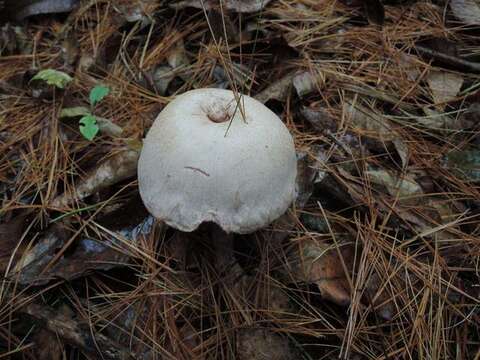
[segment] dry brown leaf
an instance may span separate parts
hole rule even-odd
[[[337,130],[337,124],[334,118],[330,115],[326,109],[320,108],[315,108],[303,106],[300,110],[301,115],[318,131],[322,133],[326,132],[335,133]]]
[[[59,340],[55,334],[45,329],[40,329],[33,338],[33,340],[35,343],[35,355],[37,360],[58,360],[62,359],[63,348],[63,344]]]
[[[97,358],[113,360],[119,360],[136,359],[137,357],[126,348],[123,347],[97,331],[94,336],[87,323],[83,323],[76,319],[73,319],[71,315],[50,307],[38,304],[30,304],[21,309],[21,311],[36,320],[42,328],[57,334],[66,342],[80,349],[86,353]]]
[[[380,169],[378,170],[367,170],[365,173],[373,183],[385,186],[389,194],[395,197],[398,196],[401,203],[407,204],[413,204],[423,201],[419,195],[423,195],[423,191],[420,185],[416,182],[414,178],[408,174],[403,175],[399,174],[398,175],[390,171]]]
[[[467,25],[480,25],[480,0],[450,0],[450,6],[455,17],[462,21]]]
[[[15,254],[14,252],[18,245],[23,233],[27,227],[30,219],[29,219],[28,215],[22,215],[14,218],[8,222],[0,224],[0,272],[4,274],[11,260],[12,255],[14,255],[14,260],[18,258],[24,251],[26,247],[26,242],[20,245]]]
[[[237,354],[236,359],[241,360],[283,360],[298,359],[298,355],[290,348],[288,339],[277,334],[267,329],[255,329],[246,328],[242,329],[239,329],[237,335]]]
[[[272,0],[222,0],[222,6],[224,10],[233,11],[241,13],[248,13],[257,12],[263,9]],[[204,9],[208,10],[214,8],[219,8],[219,0],[184,0],[170,5],[171,7],[179,9],[187,7],[192,7],[200,9],[206,8]]]
[[[407,166],[409,155],[408,147],[396,131],[391,128],[389,121],[387,118],[362,105],[348,101],[344,103],[343,110],[345,116],[352,128],[357,130],[364,136],[370,137],[382,141],[391,142],[395,147],[402,161],[403,166]]]
[[[347,275],[345,273],[340,256],[341,255],[348,270],[351,270],[353,266],[354,250],[353,246],[349,245],[341,245],[339,252],[333,246],[317,240],[306,240],[299,243],[300,249],[299,259],[293,261],[298,266],[293,273],[298,280],[310,283],[315,283],[318,287],[323,297],[337,304],[344,306],[350,304],[350,288]]]
[[[265,103],[270,100],[274,100],[283,101],[288,95],[290,91],[292,86],[292,82],[295,75],[296,74],[290,73],[269,86],[255,96],[253,97],[257,100],[263,103]]]
[[[67,256],[63,256],[47,270],[45,269],[55,257],[59,250],[64,247],[68,235],[61,225],[55,224],[33,247],[28,250],[12,272],[12,275],[17,277],[19,283],[26,285],[43,285],[56,278],[71,280],[95,270],[107,270],[124,265],[129,258],[129,248],[111,237],[106,240],[95,240],[87,238],[80,239],[74,251]],[[119,231],[127,241],[134,243],[138,242],[140,236],[150,233],[155,220],[149,216],[139,223],[127,225]],[[133,222],[136,216],[131,216]],[[110,216],[117,216],[115,212]]]
[[[1,11],[8,12],[12,18],[19,21],[24,19],[27,17],[36,15],[57,13],[70,12],[76,7],[79,2],[78,0],[28,0],[20,2],[12,1],[6,1],[6,9]]]
[[[303,72],[298,74],[293,77],[293,85],[295,89],[298,96],[302,97],[311,93],[320,88],[321,82],[321,78],[318,76],[316,76],[310,72]]]
[[[399,55],[397,61],[400,69],[405,72],[409,80],[413,82],[416,81],[421,74],[421,71],[419,67],[419,62],[418,58],[412,55],[401,52]]]
[[[66,206],[72,202],[77,200],[81,200],[91,195],[116,183],[136,175],[139,152],[131,150],[127,150],[119,153],[107,160],[101,164],[76,185],[73,193],[65,193],[53,200],[52,205],[54,207],[60,208]]]
[[[302,209],[306,205],[314,190],[314,184],[321,182],[326,175],[326,172],[321,169],[325,168],[326,156],[321,150],[311,149],[316,152],[315,159],[304,152],[297,152],[297,176],[296,180],[297,196],[296,202],[295,202],[297,209]]]
[[[454,99],[457,95],[460,90],[464,80],[462,76],[453,73],[449,73],[441,71],[432,71],[426,79],[429,85],[432,95],[433,100],[440,110],[444,110],[446,103]]]

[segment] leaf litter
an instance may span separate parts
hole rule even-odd
[[[245,1],[115,2],[104,0],[51,11],[18,10],[17,17],[29,20],[2,24],[0,32],[0,229],[2,280],[0,289],[1,329],[0,353],[26,358],[72,357],[198,359],[229,358],[336,358],[347,359],[412,358],[475,358],[478,354],[477,332],[479,268],[478,188],[479,48],[475,1],[401,3],[313,1]],[[199,86],[236,89],[260,100],[281,117],[294,136],[298,158],[297,201],[287,213],[263,231],[233,237],[235,270],[218,274],[208,230],[182,234],[149,217],[138,199],[136,167],[142,139],[160,110],[176,95]],[[81,135],[77,121],[92,113],[101,131],[89,140]],[[15,18],[15,10],[8,3],[1,17]],[[44,80],[31,80],[43,70]]]

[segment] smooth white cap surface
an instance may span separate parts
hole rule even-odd
[[[144,204],[151,213],[171,226],[184,231],[194,231],[203,221],[215,222],[227,232],[246,233],[252,232],[267,225],[285,212],[296,197],[295,183],[297,170],[294,142],[287,128],[273,112],[256,100],[246,95],[240,96],[240,105],[244,110],[243,116],[232,91],[208,88],[189,91],[177,97],[165,107],[156,119],[145,139],[138,166],[138,176],[140,192]]]

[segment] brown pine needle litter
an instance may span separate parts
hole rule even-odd
[[[480,25],[472,14],[480,12],[479,1],[434,2],[301,0],[71,1],[76,5],[46,15],[33,6],[50,1],[30,0],[18,13],[8,0],[0,4],[0,111],[0,359],[480,359]],[[236,265],[221,273],[216,266],[208,224],[191,233],[181,233],[150,217],[140,201],[135,166],[143,138],[159,111],[177,94],[200,87],[226,88],[258,98],[281,117],[294,137],[299,161],[298,199],[288,212],[266,229],[251,234],[234,236]],[[82,106],[105,124],[90,142],[79,132],[79,117],[64,117],[62,110]],[[72,78],[63,89],[33,79],[46,68],[61,71]],[[96,86],[108,87],[109,94],[92,107],[89,93]],[[112,135],[107,126],[121,128],[121,134]]]

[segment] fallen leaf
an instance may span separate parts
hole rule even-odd
[[[361,105],[346,101],[343,106],[343,111],[347,120],[351,125],[353,129],[358,131],[362,136],[366,136],[384,142],[391,142],[395,147],[402,161],[403,166],[407,165],[409,156],[408,147],[402,140],[402,138],[391,127],[388,119]]]
[[[384,7],[381,1],[379,0],[364,0],[364,6],[366,14],[368,19],[371,24],[382,25],[384,24],[385,16],[385,12]]]
[[[290,73],[269,86],[255,96],[254,98],[263,103],[265,103],[270,100],[275,100],[282,101],[286,98],[290,91],[292,86],[292,82],[295,75],[296,74]]]
[[[167,65],[162,65],[155,68],[153,72],[152,80],[158,94],[163,96],[167,94],[167,90],[171,82],[175,77],[175,71],[171,66]]]
[[[227,12],[222,12],[212,8],[208,12],[208,20],[210,25],[209,28],[212,36],[214,37],[215,41],[219,41],[224,38],[228,43],[233,43],[238,41],[238,30],[235,26],[230,16]]]
[[[123,132],[123,128],[114,123],[110,120],[106,118],[96,116],[97,124],[101,133],[104,134],[114,137],[119,137],[121,136]]]
[[[157,4],[154,2],[139,0],[141,1],[132,1],[127,3],[113,4],[111,5],[116,7],[121,14],[125,21],[129,23],[140,23],[140,30],[147,26],[151,24],[153,12]]]
[[[289,345],[288,339],[267,329],[249,328],[244,328],[237,330],[236,349],[236,359],[241,360],[283,360],[298,359],[298,356]]]
[[[90,110],[87,108],[83,106],[79,106],[77,107],[73,107],[63,108],[60,113],[59,117],[61,118],[68,117],[78,117],[88,115],[90,114]]]
[[[342,306],[350,304],[350,288],[347,276],[344,271],[339,255],[340,253],[348,270],[352,270],[354,254],[354,248],[350,245],[340,245],[339,251],[332,245],[316,240],[304,240],[299,243],[299,253],[292,256],[291,263],[294,267],[292,274],[296,280],[309,283],[315,283],[318,287],[322,296],[327,299]]]
[[[96,169],[92,170],[89,174],[76,185],[73,193],[65,193],[54,199],[51,205],[54,207],[60,208],[66,206],[73,201],[81,200],[95,193],[112,185],[135,175],[136,175],[139,152],[132,150],[126,150],[118,153],[99,165]]]
[[[371,182],[385,186],[390,195],[394,196],[398,196],[401,203],[414,203],[420,201],[420,197],[415,198],[415,197],[424,193],[420,185],[411,177],[404,175],[397,176],[393,172],[385,170],[368,170],[364,172],[367,175]]]
[[[33,340],[35,344],[35,353],[36,359],[41,360],[58,360],[62,359],[63,351],[63,345],[55,334],[48,330],[42,328],[33,336]]]
[[[73,10],[79,2],[79,0],[29,0],[20,2],[13,0],[5,0],[5,8],[3,11],[11,18],[20,21],[28,17],[36,15],[69,12]]]
[[[54,86],[58,88],[62,89],[69,83],[73,80],[69,75],[61,71],[53,69],[46,69],[38,72],[32,79],[32,81],[41,80],[45,82],[46,84]]]
[[[397,58],[397,62],[399,67],[402,71],[406,73],[407,76],[410,81],[416,81],[421,74],[422,73],[419,67],[419,59],[412,55],[401,52]]]
[[[105,271],[125,264],[128,260],[131,252],[128,246],[109,234],[105,235],[106,239],[100,240],[89,238],[81,238],[71,254],[62,257],[46,271],[47,265],[53,260],[59,250],[63,248],[67,239],[67,232],[59,225],[55,224],[35,245],[26,252],[11,274],[17,278],[20,284],[37,286],[45,284],[54,279],[72,280],[93,271],[101,270]],[[127,241],[134,245],[143,236],[149,234],[154,224],[154,219],[148,216],[139,221],[136,217],[130,216],[130,223],[123,224],[123,228],[115,231]],[[122,217],[117,213],[125,210],[121,209],[107,216]],[[142,215],[142,211],[137,214]]]
[[[320,77],[316,76],[309,72],[303,72],[298,74],[293,77],[293,87],[295,88],[296,92],[299,97],[303,97],[321,88],[319,83]]]
[[[397,136],[391,128],[387,119],[371,110],[357,103],[349,102],[345,102],[343,109],[347,122],[350,122],[353,129],[361,131],[362,135],[377,138],[384,141],[391,141]]]
[[[433,71],[425,78],[428,84],[432,93],[432,98],[439,110],[443,110],[448,102],[455,99],[462,86],[464,80],[462,76],[453,73],[449,73],[441,71]]]
[[[0,30],[0,55],[6,56],[14,54],[17,49],[17,41],[16,37],[15,30],[11,24],[7,23]]]
[[[75,35],[75,32],[71,31],[64,39],[61,44],[61,51],[62,57],[66,65],[72,66],[77,60],[79,56],[80,52],[80,45]]]
[[[322,133],[326,132],[335,133],[337,130],[337,124],[335,120],[325,109],[321,108],[315,108],[303,106],[300,110],[301,115],[318,131]]]
[[[185,323],[179,330],[180,339],[181,345],[189,355],[194,356],[194,351],[201,343],[201,337],[198,331],[189,323]]]
[[[457,174],[462,177],[472,181],[480,181],[480,150],[464,150],[460,151],[452,151],[445,155],[444,160],[444,166]]]
[[[175,44],[175,45],[168,53],[167,57],[167,61],[170,67],[175,70],[189,65],[190,63],[185,48],[182,38],[178,35],[178,39]],[[172,37],[175,35],[171,35]]]
[[[13,218],[8,222],[0,224],[0,273],[4,274],[11,261],[14,266],[15,260],[19,258],[23,253],[27,245],[26,243],[23,243],[19,246],[21,238],[29,223],[30,219],[29,215],[20,215]],[[14,252],[19,245],[15,255]]]
[[[37,322],[39,326],[57,335],[66,342],[80,349],[94,358],[99,358],[108,360],[129,359],[137,359],[136,355],[130,352],[128,348],[123,347],[98,331],[94,336],[87,321],[82,322],[74,318],[70,315],[48,306],[33,303],[26,306],[20,310],[24,314],[28,315]]]
[[[315,153],[315,158],[313,158],[308,154],[304,152],[297,152],[297,176],[296,180],[297,196],[295,204],[298,209],[302,209],[306,205],[314,190],[314,185],[322,181],[322,180],[326,175],[326,171],[320,170],[325,166],[326,156],[319,148]]]
[[[480,1],[476,0],[451,0],[449,3],[453,13],[455,17],[463,22],[467,25],[480,25]]]
[[[64,245],[67,235],[64,227],[58,224],[55,224],[50,227],[43,237],[31,248],[27,251],[9,274],[16,274],[20,273],[19,280],[20,283],[28,283],[34,278],[36,282],[36,277],[40,274],[48,263],[53,257],[56,251]]]
[[[248,13],[257,12],[263,9],[267,5],[272,1],[270,0],[222,0],[222,5],[223,9],[229,11],[233,11],[241,13]],[[218,0],[206,0],[202,1],[196,0],[187,0],[183,1],[179,1],[169,6],[178,9],[190,7],[209,10],[213,8],[219,8]]]
[[[430,129],[439,131],[446,130],[460,130],[471,127],[475,122],[469,121],[465,113],[458,116],[453,117],[445,113],[429,107],[423,107],[423,110],[426,116],[416,116],[412,115],[411,118],[423,126]]]

